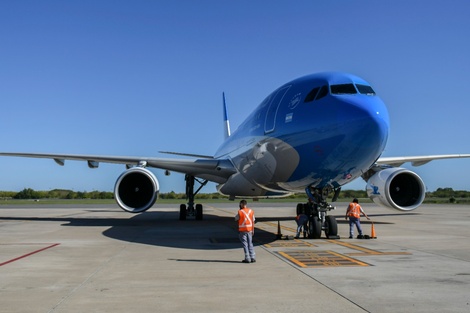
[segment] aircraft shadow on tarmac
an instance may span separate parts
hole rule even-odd
[[[113,239],[149,245],[188,249],[216,250],[223,249],[240,249],[241,245],[238,236],[237,225],[233,217],[223,217],[206,213],[203,220],[196,220],[192,217],[188,217],[186,221],[181,221],[177,218],[179,213],[158,211],[140,214],[130,219],[128,224],[122,224],[113,226],[103,232],[103,235]],[[255,245],[267,244],[276,240],[276,234],[257,228],[253,241]],[[198,260],[177,260],[180,261],[190,261],[195,262]]]
[[[178,219],[178,212],[156,211],[143,213],[136,215],[127,215],[123,218],[89,217],[76,217],[72,216],[64,217],[0,217],[0,221],[58,222],[67,227],[108,227],[103,232],[104,236],[118,240],[149,245],[188,249],[216,250],[221,249],[240,249],[241,245],[238,236],[237,225],[233,217],[223,217],[205,213],[203,220],[199,221],[190,216],[185,222]],[[254,245],[266,244],[276,240],[276,234],[257,228],[254,239]],[[274,221],[286,219],[274,217],[268,220]]]
[[[124,218],[88,217],[20,217],[0,217],[0,221],[5,220],[63,222],[62,226],[83,227],[110,227],[103,231],[104,236],[117,240],[148,245],[188,249],[216,250],[221,249],[239,249],[241,245],[238,238],[237,225],[233,217],[225,217],[205,213],[203,221],[197,221],[191,217],[184,221],[178,220],[178,212],[170,211],[153,211],[130,216],[126,214]],[[253,241],[255,245],[267,244],[277,240],[277,233],[267,231],[257,227]],[[274,217],[259,217],[256,222],[269,222],[274,223],[292,221],[294,217]],[[348,223],[341,214],[336,216],[338,224],[344,224]],[[375,217],[384,216],[388,214],[371,215],[372,221]],[[386,222],[374,221],[375,224],[393,224]],[[372,223],[364,219],[360,222],[366,224]],[[103,211],[89,210],[94,213],[109,211]],[[414,213],[405,213],[409,215]]]

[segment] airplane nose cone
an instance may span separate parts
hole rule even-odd
[[[360,148],[361,152],[372,156],[374,159],[379,157],[385,147],[388,138],[389,126],[389,117],[388,112],[383,102],[378,97],[360,96],[342,100],[343,104],[339,113],[343,117],[340,119],[347,123],[347,127],[348,141],[357,148]]]

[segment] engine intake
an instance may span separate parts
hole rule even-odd
[[[426,188],[421,178],[415,173],[409,170],[402,168],[387,168],[377,172],[368,179],[367,184],[367,191],[368,195],[376,204],[402,211],[410,211],[416,209],[424,201]]]
[[[125,211],[133,213],[139,213],[147,210],[152,207],[158,197],[159,187],[158,181],[154,174],[145,168],[138,167],[134,167],[122,173],[117,180],[115,185],[114,192],[117,203]]]

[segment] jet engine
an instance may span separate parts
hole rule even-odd
[[[384,169],[372,169],[372,175],[367,181],[367,194],[376,204],[402,211],[410,211],[416,209],[423,201],[425,197],[425,185],[421,178],[415,173],[409,170],[402,168],[388,168]]]
[[[153,173],[142,167],[134,167],[122,173],[117,180],[115,185],[114,192],[115,198],[119,206],[125,211],[133,213],[139,213],[148,210],[155,202],[158,196],[159,188],[159,184],[157,179]]]

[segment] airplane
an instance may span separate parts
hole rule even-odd
[[[281,86],[268,95],[242,123],[235,132],[231,133],[224,93],[223,102],[225,129],[225,139],[214,155],[201,155],[172,152],[165,153],[182,156],[187,158],[169,158],[68,154],[1,152],[0,156],[39,158],[50,158],[63,167],[66,160],[86,161],[90,168],[97,168],[100,162],[123,164],[127,168],[117,179],[114,189],[115,199],[118,205],[127,212],[136,213],[144,212],[154,205],[159,193],[159,182],[156,177],[148,168],[156,168],[185,174],[187,204],[181,204],[179,218],[184,221],[190,214],[200,221],[203,217],[203,206],[194,202],[195,195],[209,182],[216,182],[218,192],[232,200],[236,198],[260,198],[289,196],[293,193],[305,192],[313,200],[315,212],[309,221],[309,237],[318,239],[323,229],[328,237],[334,238],[337,234],[337,224],[335,218],[326,213],[335,208],[325,200],[333,192],[332,202],[336,201],[342,186],[361,176],[366,182],[367,195],[378,205],[402,211],[413,211],[423,202],[426,189],[423,180],[413,171],[400,167],[403,163],[411,162],[413,166],[419,166],[436,159],[469,158],[470,154],[459,154],[401,157],[381,157],[386,145],[389,133],[389,115],[385,105],[368,82],[358,76],[341,72],[324,72],[300,77]],[[305,204],[298,204],[297,211],[305,209]],[[195,182],[199,182],[199,188],[195,190]]]

